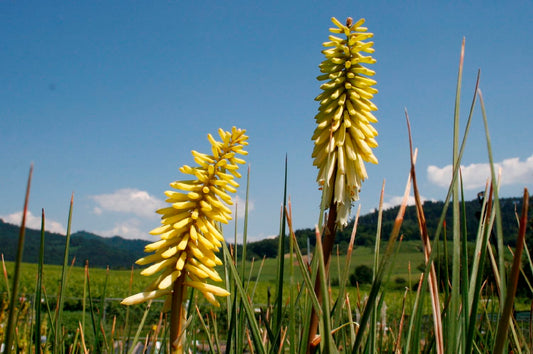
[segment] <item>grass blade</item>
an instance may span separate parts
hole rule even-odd
[[[379,291],[380,291],[385,270],[390,264],[391,256],[394,251],[394,245],[400,233],[400,228],[402,224],[410,192],[411,184],[411,175],[409,174],[405,189],[403,198],[394,223],[384,255],[380,262],[376,276],[372,284],[364,310],[360,322],[359,330],[358,330],[354,344],[352,348],[352,353],[357,353],[360,349],[362,345],[365,329],[371,313],[373,309],[372,303],[377,300]],[[416,151],[414,159],[416,162]]]
[[[261,340],[261,336],[258,324],[253,311],[249,302],[247,299],[247,295],[242,285],[242,282],[240,278],[237,270],[232,261],[232,259],[227,245],[224,241],[222,245],[223,248],[225,264],[226,267],[229,271],[229,275],[235,285],[238,295],[242,300],[243,307],[247,317],[249,326],[251,330],[253,342],[257,353],[263,354],[266,353]]]
[[[272,344],[272,349],[278,348],[281,335],[282,322],[283,298],[284,276],[284,272],[286,228],[286,221],[287,189],[288,159],[286,155],[285,161],[284,184],[283,202],[282,213],[280,228],[280,232],[278,240],[277,277],[277,284],[275,308],[274,315],[272,323],[273,323],[272,330],[275,336],[275,340]]]
[[[500,278],[500,302],[503,303],[506,295],[506,277],[504,276],[505,272],[505,265],[504,254],[503,239],[502,224],[499,201],[499,189],[497,184],[495,184],[494,191],[494,198],[496,214],[496,235],[498,254],[498,264],[499,272],[502,276]],[[485,130],[490,169],[492,181],[497,181],[500,179],[496,179],[496,175],[492,153],[491,141],[489,132],[486,112],[483,97],[480,89],[478,89],[478,96],[479,96]]]
[[[498,354],[503,352],[507,339],[507,334],[512,315],[513,305],[515,297],[519,274],[520,271],[522,251],[524,246],[525,236],[528,219],[528,209],[529,195],[526,188],[524,192],[521,217],[518,237],[513,259],[512,269],[509,277],[509,281],[502,315],[498,324],[497,335],[494,349],[494,353]]]
[[[103,327],[105,323],[104,321],[105,319],[104,312],[105,314],[105,303],[106,293],[109,276],[109,267],[107,267],[105,277],[103,290],[100,298],[98,323],[98,327]],[[105,339],[105,333],[103,330],[102,332],[104,339],[104,343],[106,347],[107,350],[108,348],[108,344],[106,340]]]
[[[29,197],[33,170],[33,165],[31,165],[28,178],[23,211],[21,226],[19,230],[19,235],[17,252],[14,271],[10,301],[8,316],[7,326],[5,334],[5,351],[11,351],[13,344],[13,339],[15,322],[16,304],[18,297],[19,280],[20,272],[20,268],[22,261],[25,236],[26,217],[28,210]]]
[[[55,336],[54,340],[53,349],[54,353],[59,353],[61,345],[59,344],[63,341],[60,335],[62,324],[62,316],[64,299],[64,295],[66,288],[67,274],[68,264],[69,250],[71,231],[71,226],[73,203],[73,195],[72,193],[70,203],[68,220],[64,254],[64,259],[61,278],[61,282],[58,297],[58,308],[56,312],[55,327]]]
[[[129,350],[128,349],[128,354],[132,354],[135,348],[138,341],[143,328],[151,306],[153,300],[149,300],[148,302],[142,318],[140,322],[135,335],[132,343]]]
[[[439,294],[435,268],[432,260],[430,259],[432,251],[424,213],[417,183],[415,168],[415,158],[413,153],[412,138],[409,119],[406,111],[411,161],[411,176],[419,225],[421,235],[424,248],[425,261],[430,264],[429,280],[429,285],[434,322],[434,327],[437,349],[436,347],[437,353],[444,353],[444,347],[443,328],[441,314]]]
[[[333,317],[340,318],[341,316],[342,306],[341,304],[346,301],[345,290],[349,275],[354,242],[355,242],[355,238],[361,207],[361,205],[359,205],[354,221],[354,223],[348,246],[345,262],[344,270],[343,271],[339,283],[339,294],[337,299],[332,309]]]
[[[456,320],[460,310],[460,278],[461,240],[459,185],[459,180],[457,177],[453,183],[453,189],[452,208],[453,212],[452,225],[452,235],[453,239],[452,248],[452,280],[451,295],[448,316],[446,316],[446,326],[448,330],[447,337],[447,353],[456,353],[458,345],[459,336],[461,332],[458,326],[462,323]],[[459,121],[460,99],[464,59],[465,39],[463,38],[461,49],[459,68],[457,82],[454,115],[453,142],[453,164],[454,168],[459,168],[460,164],[459,153]]]
[[[197,305],[196,307],[196,311],[200,322],[202,327],[204,330],[205,331],[208,342],[209,347],[211,352],[215,352],[215,349],[214,344],[211,337],[209,329],[206,324],[198,307]]]
[[[316,231],[316,246],[317,250],[316,254],[318,257],[319,274],[316,279],[320,279],[320,289],[322,301],[322,320],[320,321],[321,343],[322,352],[329,353],[336,353],[337,351],[331,334],[332,328],[329,307],[328,284],[327,272],[325,263],[321,236],[318,228]]]
[[[250,167],[248,167],[247,174],[247,185],[246,192],[245,205],[244,220],[243,233],[242,252],[241,277],[243,281],[243,286],[245,286],[244,280],[246,276],[246,255],[247,241],[248,219],[249,197],[250,171]],[[243,311],[239,311],[238,331],[235,333],[240,334],[237,338],[237,351],[239,352],[243,351],[244,343],[244,337],[242,334],[244,333],[246,322],[245,315]],[[239,219],[238,218],[236,209],[235,216],[235,220]],[[236,230],[235,234],[237,238],[237,221],[236,224]],[[243,307],[239,303],[239,308]],[[235,248],[237,249],[237,244],[235,244]],[[243,301],[242,299],[239,301]]]
[[[40,353],[41,343],[41,337],[40,333],[41,327],[41,294],[43,274],[44,253],[45,231],[45,214],[44,209],[42,209],[41,230],[40,244],[38,266],[37,281],[36,286],[34,303],[35,307],[35,329],[34,333],[35,347],[36,353]]]
[[[6,288],[7,298],[10,299],[11,297],[11,293],[9,281],[8,274],[6,267],[4,258],[4,254],[2,252],[1,257],[3,270],[3,274]]]

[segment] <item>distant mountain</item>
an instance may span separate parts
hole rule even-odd
[[[144,246],[150,242],[143,240],[129,240],[118,236],[112,237],[103,237],[84,231],[71,234],[69,253],[69,263],[75,257],[75,265],[83,266],[88,259],[90,267],[109,267],[113,269],[129,269],[137,259],[145,255]],[[16,256],[19,233],[19,227],[5,222],[0,219],[0,251],[6,261],[14,261]],[[45,242],[44,263],[49,264],[63,264],[66,237],[60,234],[45,232]],[[41,231],[26,228],[23,258],[23,262],[38,263]]]
[[[504,244],[514,246],[518,232],[518,225],[515,213],[521,213],[522,198],[512,198],[500,198],[502,230]],[[358,246],[370,246],[374,244],[379,213],[375,211],[361,216],[358,221],[355,243]],[[466,236],[469,241],[474,241],[479,223],[479,214],[481,210],[481,200],[474,199],[470,201],[465,201],[464,206],[466,225]],[[248,259],[254,258],[259,259],[265,257],[275,257],[277,253],[278,242],[277,238],[262,240],[248,244],[246,254]],[[416,208],[412,206],[407,206],[400,232],[404,240],[420,240],[420,235],[417,218]],[[427,201],[422,203],[429,235],[433,239],[444,205],[443,201]],[[295,235],[302,252],[307,253],[308,246],[313,250],[315,245],[315,229],[310,228],[296,230]],[[382,240],[387,240],[392,230],[399,208],[396,206],[383,211],[382,218]],[[335,239],[341,253],[346,252],[353,227],[353,219],[344,230],[338,232]],[[450,241],[452,237],[452,208],[450,204],[446,216],[446,236]],[[533,245],[533,233],[530,226],[526,235],[526,240],[530,249]],[[529,215],[530,225],[533,225],[533,197],[529,199]],[[286,244],[286,250],[289,246],[287,237]],[[237,253],[242,254],[240,246]],[[444,236],[444,231],[441,235],[442,240]],[[460,212],[463,213],[463,205]]]
[[[104,267],[108,266],[113,269],[130,269],[136,260],[144,256],[144,246],[150,242],[143,240],[129,240],[118,236],[112,237],[103,237],[83,231],[72,234],[70,243],[69,262],[76,256],[76,265],[83,266],[88,259],[91,267]],[[515,212],[520,212],[522,202],[521,198],[500,198],[504,244],[514,246],[518,229]],[[375,238],[378,213],[375,211],[359,217],[355,242],[358,246],[369,246],[373,245]],[[18,226],[6,223],[0,219],[0,251],[8,261],[15,259],[19,230]],[[65,236],[55,233],[45,232],[45,264],[62,264],[64,256]],[[276,257],[277,251],[278,237],[248,243],[247,248],[247,258],[269,258]],[[481,206],[479,200],[465,201],[467,239],[471,241],[475,238]],[[415,206],[409,206],[406,210],[401,230],[404,240],[420,240]],[[40,231],[27,229],[26,233],[23,262],[37,263],[40,241]],[[427,225],[430,237],[434,235],[444,204],[443,202],[426,201],[423,206]],[[313,249],[315,245],[315,233],[314,228],[295,230],[296,237],[303,252],[307,252],[308,245]],[[399,206],[384,210],[382,217],[382,240],[387,240],[394,223]],[[336,242],[341,252],[346,251],[354,221],[336,235]],[[451,239],[451,215],[452,211],[450,206],[446,215],[447,229],[447,238]],[[530,248],[533,243],[531,229],[525,237]],[[242,245],[238,245],[238,255],[242,255]],[[528,203],[533,206],[533,196]],[[533,213],[530,207],[530,219]]]

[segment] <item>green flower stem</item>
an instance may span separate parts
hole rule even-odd
[[[324,230],[323,249],[323,255],[326,277],[329,273],[330,256],[333,248],[336,231],[337,207],[336,203],[332,199],[329,209],[328,219],[325,231]],[[314,307],[312,307],[311,320],[309,329],[307,353],[312,353],[316,352],[318,343],[314,343],[314,339],[317,333],[319,322],[319,318]],[[323,301],[321,290],[321,282],[326,281],[327,283],[327,279],[321,279],[319,271],[315,281],[314,291],[320,304],[322,305]]]

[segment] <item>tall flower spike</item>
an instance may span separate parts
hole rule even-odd
[[[323,191],[327,205],[337,203],[337,226],[342,228],[347,224],[351,209],[351,203],[359,199],[359,192],[363,181],[368,177],[364,162],[379,163],[372,151],[378,145],[375,139],[378,131],[370,124],[378,122],[372,112],[378,109],[370,100],[378,91],[373,87],[377,82],[369,77],[376,73],[363,65],[376,62],[370,55],[366,56],[360,53],[374,53],[373,42],[365,42],[374,35],[367,32],[367,28],[362,26],[365,20],[361,19],[354,24],[349,17],[345,26],[333,17],[332,19],[336,27],[329,29],[334,34],[341,34],[342,38],[331,34],[328,41],[323,43],[323,46],[329,48],[322,51],[326,58],[319,67],[322,74],[317,79],[326,82],[321,85],[322,93],[314,99],[321,103],[315,118],[317,125],[312,138],[315,143],[313,152],[314,164],[319,170],[317,180]]]
[[[234,193],[239,185],[234,179],[241,176],[237,171],[238,165],[246,162],[235,155],[248,155],[243,147],[248,144],[244,130],[233,127],[231,132],[220,129],[218,132],[222,141],[218,141],[209,133],[208,139],[212,146],[212,155],[191,151],[197,166],[193,167],[185,165],[180,168],[180,172],[193,176],[190,180],[177,181],[170,184],[173,189],[164,193],[170,206],[156,211],[161,215],[161,225],[149,233],[160,236],[160,240],[146,246],[145,251],[151,254],[135,262],[140,265],[152,264],[140,273],[147,276],[160,273],[144,292],[123,299],[122,304],[130,305],[165,296],[167,300],[165,308],[168,308],[171,300],[173,283],[181,276],[183,280],[183,285],[198,289],[211,304],[220,306],[214,296],[228,296],[229,292],[224,289],[207,283],[208,279],[215,281],[222,281],[214,266],[223,264],[216,254],[224,239],[217,223],[227,223],[231,218],[231,211],[225,204],[231,205],[232,201],[229,192]]]

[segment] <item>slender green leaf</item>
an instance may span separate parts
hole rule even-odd
[[[24,246],[25,235],[26,217],[28,210],[29,197],[33,170],[33,165],[31,165],[29,173],[25,197],[21,226],[19,230],[19,234],[16,258],[12,284],[11,296],[9,300],[10,304],[8,314],[7,326],[5,334],[5,342],[4,342],[6,351],[11,351],[13,346],[13,336],[16,324],[15,320],[16,308],[16,303],[18,299],[19,278]]]

